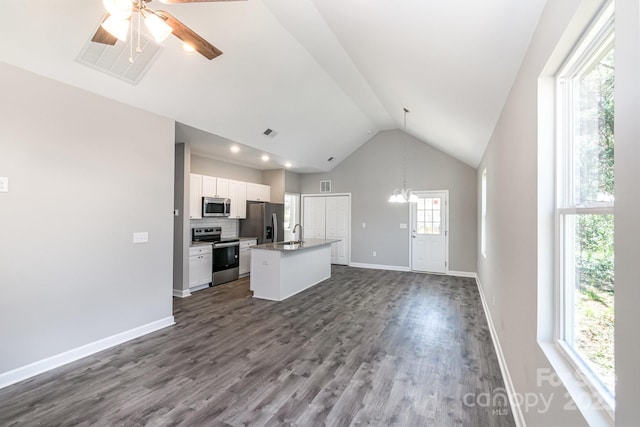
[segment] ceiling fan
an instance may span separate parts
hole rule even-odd
[[[188,27],[164,10],[154,10],[146,5],[153,0],[102,0],[107,12],[102,23],[92,38],[93,42],[110,45],[114,45],[118,40],[125,41],[132,28],[131,24],[133,17],[133,12],[138,12],[138,33],[140,33],[140,23],[142,19],[147,28],[158,44],[164,40],[172,33],[182,41],[186,50],[196,51],[211,60],[222,54],[222,52]],[[238,1],[236,0],[159,0],[163,3],[169,4],[178,3],[210,2],[225,1]],[[140,52],[140,46],[137,51]]]

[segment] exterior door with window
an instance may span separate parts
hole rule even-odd
[[[446,273],[447,265],[447,241],[448,235],[446,220],[447,192],[423,192],[417,193],[419,198],[417,203],[411,203],[412,215],[411,243],[412,255],[412,271],[439,273]]]

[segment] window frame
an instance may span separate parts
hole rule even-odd
[[[581,378],[575,378],[584,384],[593,396],[599,396],[601,405],[613,420],[615,411],[615,391],[610,392],[577,351],[567,343],[567,336],[574,333],[569,326],[572,313],[567,312],[567,300],[573,297],[573,281],[566,280],[572,274],[566,267],[565,259],[570,258],[567,254],[574,249],[565,247],[566,236],[565,217],[572,215],[614,215],[614,201],[594,202],[580,204],[574,203],[574,181],[572,158],[574,146],[572,127],[574,122],[572,109],[573,93],[572,79],[577,79],[595,63],[602,59],[604,53],[614,46],[614,13],[613,2],[609,2],[587,30],[556,75],[556,118],[557,131],[555,148],[556,152],[555,182],[556,192],[554,215],[555,219],[554,254],[555,260],[555,288],[556,299],[554,319],[554,341],[560,353],[576,373],[580,373]]]

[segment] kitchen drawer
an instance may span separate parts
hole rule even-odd
[[[249,247],[257,244],[257,239],[251,239],[247,240],[240,240],[240,249],[246,248],[250,248]]]
[[[212,244],[199,244],[201,245],[191,246],[189,250],[189,256],[208,254],[212,253]]]

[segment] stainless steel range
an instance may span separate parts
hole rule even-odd
[[[239,239],[221,239],[221,227],[207,227],[203,228],[192,228],[192,241],[197,242],[211,242],[213,245],[213,269],[212,286],[232,281],[238,279],[239,271]]]

